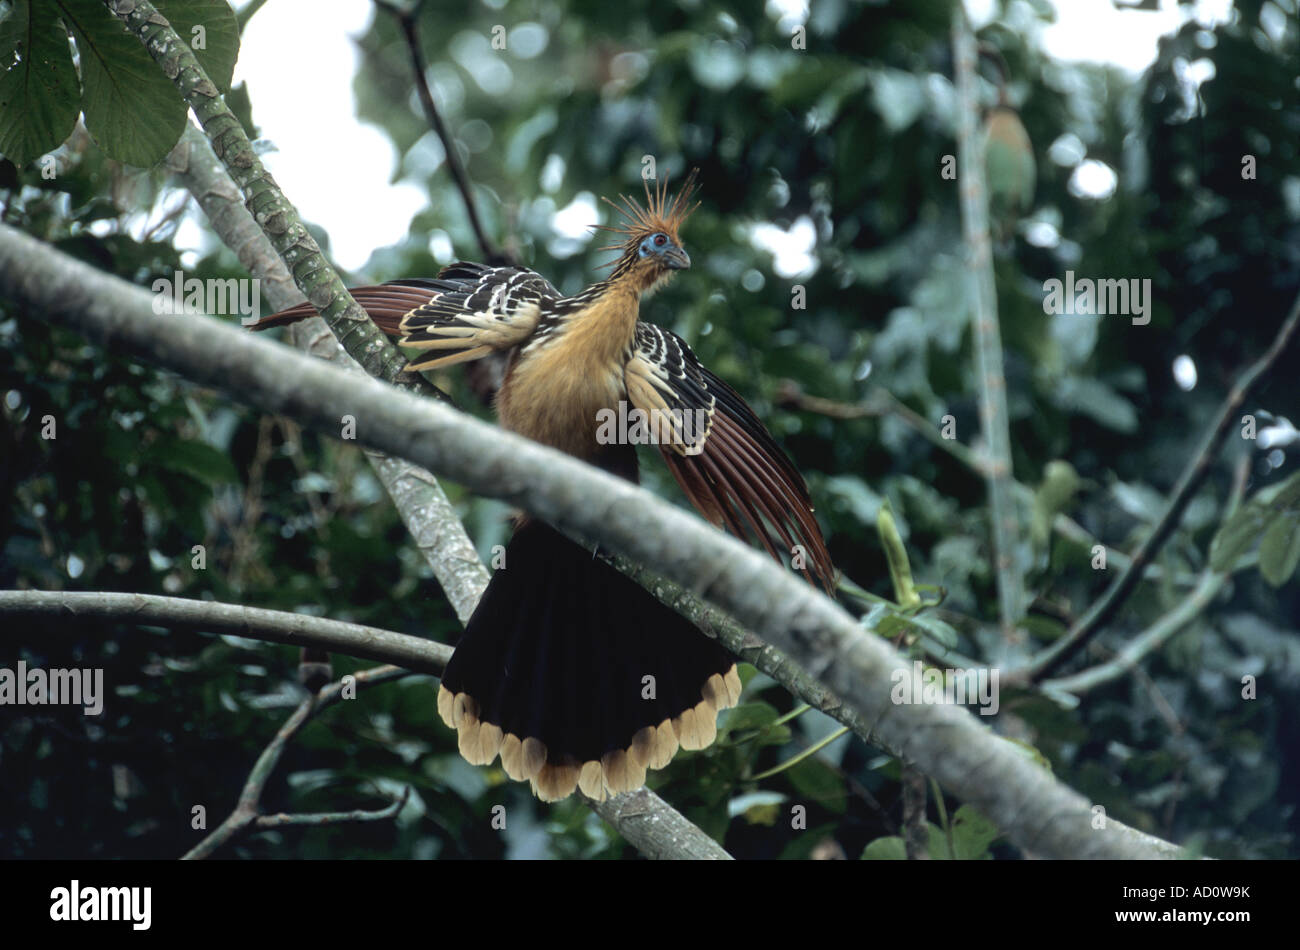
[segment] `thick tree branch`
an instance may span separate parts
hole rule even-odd
[[[356,439],[372,448],[408,458],[484,494],[518,504],[557,526],[593,538],[619,553],[656,566],[671,579],[705,595],[813,673],[872,725],[872,731],[964,800],[976,805],[1026,851],[1059,857],[1151,857],[1158,850],[1149,839],[1124,833],[1110,821],[1104,829],[1093,828],[1091,804],[997,737],[964,710],[945,705],[897,705],[890,699],[894,671],[910,669],[910,662],[863,629],[843,609],[763,556],[644,490],[555,451],[371,379],[362,379],[205,317],[164,317],[141,305],[139,290],[68,258],[10,228],[0,225],[0,291],[45,309],[51,320],[76,328],[118,351],[139,355],[266,411],[283,412],[322,432],[337,434],[344,414],[356,419]]]

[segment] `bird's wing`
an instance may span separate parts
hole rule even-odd
[[[709,520],[744,540],[752,536],[778,561],[790,560],[811,582],[814,576],[832,593],[835,587],[834,569],[802,477],[742,398],[733,389],[705,368],[679,336],[652,324],[638,322],[631,356],[624,369],[629,403],[649,416],[648,431],[657,436],[658,445],[675,479],[695,507]]]
[[[399,339],[399,344],[430,351],[408,364],[410,370],[423,371],[477,359],[493,351],[511,349],[532,334],[548,302],[562,298],[558,290],[535,271],[516,267],[496,267],[459,261],[445,268],[436,279],[404,279],[350,290],[352,295],[382,331]],[[289,324],[316,314],[315,308],[305,303],[259,320],[254,330]]]
[[[492,267],[461,262],[447,267],[436,280],[420,282],[432,292],[426,301],[403,315],[399,325],[402,345],[431,352],[412,361],[407,369],[428,370],[476,359],[494,351],[507,350],[521,343],[532,334],[548,304],[561,298],[559,291],[537,272],[517,267]]]

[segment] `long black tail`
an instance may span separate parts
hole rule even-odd
[[[647,768],[663,768],[679,748],[700,750],[715,740],[717,710],[735,705],[741,691],[734,660],[722,647],[612,567],[544,523],[529,520],[519,528],[506,549],[504,565],[494,575],[446,669],[438,695],[438,709],[443,721],[458,731],[460,753],[472,764],[487,765],[500,755],[504,771],[515,780],[531,780],[534,793],[547,802],[565,798],[577,787],[595,800],[642,786]]]

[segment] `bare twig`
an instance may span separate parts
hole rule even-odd
[[[259,804],[266,783],[292,737],[319,712],[339,699],[343,694],[342,682],[332,684],[304,700],[290,718],[284,723],[256,761],[241,792],[237,805],[230,815],[197,845],[183,856],[182,860],[197,860],[207,858],[223,845],[238,835],[256,827],[260,817]],[[395,815],[409,793],[408,789],[399,801],[378,812],[361,813],[365,818],[354,817],[359,813],[328,813],[312,816],[295,816],[300,820],[292,821],[289,816],[278,816],[281,824],[328,824],[340,821],[371,820]],[[406,670],[391,666],[383,666],[352,674],[350,678],[359,686],[388,682],[406,675]]]
[[[258,816],[253,823],[253,827],[262,830],[293,826],[318,826],[386,820],[397,815],[409,799],[410,791],[409,786],[404,786],[402,795],[394,800],[390,805],[378,810],[354,810],[343,812],[277,814]]]
[[[410,57],[416,89],[428,122],[443,145],[449,169],[462,198],[470,224],[486,263],[509,263],[508,257],[500,252],[486,234],[479,216],[469,177],[460,158],[455,139],[446,126],[433,98],[427,79],[427,67],[419,41],[417,19],[423,6],[423,0],[418,0],[409,10],[387,0],[374,0],[375,4],[389,13],[396,19],[403,33]]]
[[[1047,694],[1065,693],[1078,694],[1119,678],[1130,671],[1147,655],[1159,647],[1205,609],[1228,581],[1229,574],[1206,570],[1196,588],[1179,600],[1177,605],[1138,636],[1129,641],[1112,660],[1069,677],[1041,681],[1040,685]]]

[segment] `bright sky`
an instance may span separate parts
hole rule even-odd
[[[262,160],[306,218],[329,232],[334,261],[351,271],[361,270],[373,250],[397,242],[407,234],[411,218],[427,203],[423,188],[405,182],[389,183],[398,159],[386,136],[374,127],[357,121],[351,83],[359,57],[350,36],[362,34],[375,11],[371,0],[337,0],[313,5],[310,16],[304,16],[302,3],[272,0],[253,17],[245,33],[234,79],[249,83],[256,123],[278,150],[263,153]],[[1156,57],[1156,39],[1177,29],[1191,15],[1208,24],[1231,14],[1231,0],[1199,0],[1190,11],[1173,0],[1161,0],[1159,12],[1119,11],[1107,0],[1053,0],[1059,21],[1041,31],[1045,50],[1061,60],[1109,61],[1137,75]],[[788,232],[766,223],[751,230],[753,243],[772,252],[777,275],[789,277],[810,270],[814,237],[812,222],[800,219]],[[568,207],[558,209],[555,224],[558,233],[580,234],[595,221],[595,198],[585,194]],[[807,17],[805,0],[769,0],[770,13],[796,23]],[[999,0],[965,0],[973,22],[979,26],[996,14]],[[1097,180],[1079,182],[1080,189],[1105,191],[1107,171],[1082,163],[1079,173]],[[201,232],[192,220],[182,226],[178,241],[183,247],[198,247]],[[307,109],[286,93],[288,84],[319,91]],[[1034,20],[1024,3],[1009,2],[1009,22]],[[290,71],[281,66],[285,37],[292,37],[294,56]],[[327,138],[345,143],[335,155],[321,149]]]

